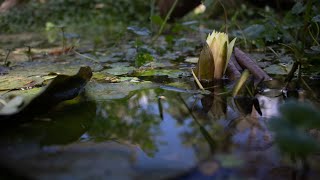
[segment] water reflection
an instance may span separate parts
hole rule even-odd
[[[266,125],[267,119],[277,113],[277,106],[282,100],[273,96],[257,95],[261,108],[262,116],[256,111],[252,103],[247,103],[237,106],[234,99],[216,89],[212,95],[206,95],[201,98],[189,93],[174,92],[161,89],[148,89],[130,93],[126,98],[94,102],[90,101],[83,101],[65,104],[42,118],[52,120],[48,122],[38,121],[24,125],[12,131],[2,132],[1,139],[0,153],[2,162],[11,167],[17,167],[16,162],[23,164],[31,177],[43,177],[38,173],[43,171],[45,175],[57,178],[62,172],[73,176],[90,175],[102,173],[107,170],[116,172],[113,177],[132,176],[143,179],[162,178],[173,176],[192,169],[197,171],[189,176],[193,177],[204,164],[200,163],[197,170],[197,165],[205,159],[207,163],[215,165],[205,170],[209,177],[233,177],[240,174],[246,177],[255,177],[262,178],[268,174],[275,165],[279,164],[279,155],[272,145],[272,137]],[[98,165],[84,166],[86,170],[79,171],[79,166],[93,161],[91,159],[99,159]],[[56,170],[62,167],[69,166],[68,170]],[[123,172],[118,169],[125,165]],[[249,106],[247,110],[243,110],[243,106]],[[110,177],[110,173],[100,176]],[[54,165],[48,166],[51,161]],[[76,159],[78,163],[73,163]]]
[[[160,89],[153,89],[151,90],[145,90],[137,92],[125,99],[97,102],[97,115],[92,127],[88,132],[88,140],[96,140],[100,141],[111,140],[133,144],[141,148],[142,152],[138,152],[136,168],[146,170],[151,169],[155,170],[160,167],[164,167],[170,169],[190,168],[196,165],[199,160],[191,144],[185,143],[182,138],[184,133],[192,131],[189,125],[192,120],[187,108],[180,101],[177,97],[180,93],[167,91]],[[162,97],[161,101],[161,105],[159,105],[159,97]],[[163,115],[163,121],[161,117]]]

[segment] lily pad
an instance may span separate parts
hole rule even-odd
[[[190,72],[182,71],[184,70],[174,69],[147,69],[149,70],[144,70],[137,72],[136,73],[137,76],[168,76],[170,78],[178,78],[190,76]]]
[[[103,73],[107,73],[109,74],[118,76],[119,75],[125,75],[133,71],[134,69],[135,71],[135,67],[129,65],[131,64],[128,63],[114,63],[109,66],[112,68],[108,69],[105,70],[101,72]]]
[[[33,77],[17,76],[9,75],[5,75],[7,76],[0,76],[0,91],[11,90],[24,89],[28,89],[32,88],[36,86],[41,86],[44,81],[45,80],[41,77],[37,76]]]
[[[284,75],[288,74],[291,68],[292,68],[292,64],[283,65],[281,64],[273,64],[264,69],[268,74],[283,75]]]

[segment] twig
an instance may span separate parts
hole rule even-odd
[[[11,52],[11,49],[8,49],[7,52],[7,54],[4,61],[4,66],[7,66],[8,59]]]
[[[80,53],[75,50],[73,50],[74,53],[80,56],[93,61],[97,63],[99,63],[99,61],[86,55]]]
[[[192,74],[197,84],[201,90],[205,90],[197,77],[194,72],[192,68],[191,70]]]
[[[238,48],[234,48],[234,51],[236,59],[241,66],[245,69],[248,69],[253,75],[253,76],[259,80],[263,79],[266,80],[271,80],[272,78],[256,64],[249,56]]]
[[[162,33],[162,32],[170,17],[178,2],[178,0],[175,0],[173,4],[170,9],[161,25],[161,26],[157,34],[154,39],[153,38],[152,44],[157,40]]]

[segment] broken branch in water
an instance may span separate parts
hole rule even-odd
[[[237,61],[235,56],[233,52],[230,59],[230,60],[235,66],[238,70],[240,72],[244,71],[243,70],[242,68]]]
[[[237,62],[245,69],[248,69],[253,75],[256,79],[260,81],[262,79],[267,80],[271,80],[272,78],[255,63],[248,55],[238,48],[234,48],[234,51]]]
[[[236,80],[240,78],[241,74],[239,70],[237,68],[234,63],[236,60],[235,61],[235,57],[236,56],[232,55],[227,66],[226,73],[230,80]]]

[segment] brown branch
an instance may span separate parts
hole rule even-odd
[[[233,52],[230,59],[231,62],[232,60],[232,62],[240,73],[241,72],[244,70],[242,68],[237,61],[235,56]]]
[[[234,55],[232,55],[229,61],[226,71],[226,73],[230,80],[236,80],[240,78],[241,74],[239,70],[237,68],[234,63],[236,60]]]
[[[236,59],[241,66],[242,68],[247,69],[251,72],[256,79],[260,81],[262,79],[267,80],[271,80],[272,78],[264,71],[258,66],[256,62],[251,59],[248,55],[238,48],[234,48],[234,51]]]

